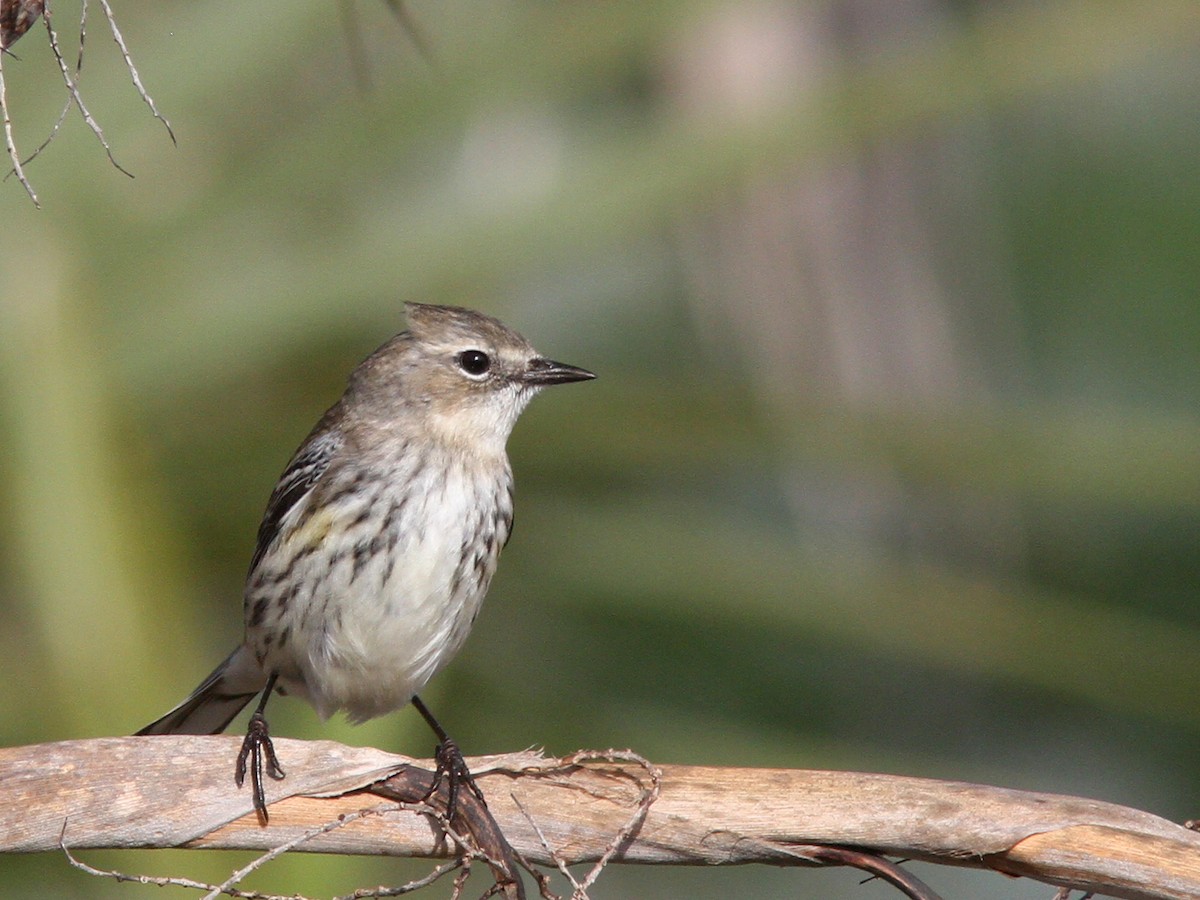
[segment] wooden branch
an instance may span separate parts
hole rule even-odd
[[[612,861],[664,864],[812,864],[823,859],[810,845],[842,845],[888,855],[990,869],[1075,889],[1137,900],[1200,898],[1200,834],[1147,813],[1094,800],[916,778],[824,771],[644,765],[577,756],[560,760],[526,752],[468,760],[507,842],[529,861],[541,865],[578,864],[612,854]],[[232,772],[240,737],[155,736],[88,740],[0,749],[0,852],[30,852],[114,847],[271,849],[349,814],[387,803],[370,790],[410,765],[432,768],[431,763],[330,742],[274,741],[288,778],[267,784],[270,826],[259,826],[248,791],[233,787]],[[296,849],[315,852],[444,857],[454,851],[427,815],[397,811],[361,817],[303,840]],[[635,814],[655,781],[662,790],[640,820]],[[631,829],[626,840],[613,842],[625,826]]]

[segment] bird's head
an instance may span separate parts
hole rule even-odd
[[[523,336],[491,316],[463,308],[413,303],[407,303],[409,329],[393,338],[362,364],[352,377],[351,391],[370,398],[373,413],[381,419],[392,418],[394,425],[404,426],[406,418],[415,417],[431,431],[428,436],[481,452],[501,452],[519,415],[537,392],[546,386],[592,379],[595,375],[586,370],[551,360],[539,354]]]

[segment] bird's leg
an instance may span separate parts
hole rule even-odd
[[[446,815],[451,821],[454,817],[460,786],[464,786],[471,791],[478,800],[486,806],[483,796],[476,785],[458,745],[446,732],[418,696],[414,696],[411,702],[436,735],[439,742],[435,749],[436,770],[432,784],[422,801],[426,801],[437,792],[444,777],[447,785],[447,800]]]
[[[249,721],[245,738],[237,758],[234,780],[239,788],[243,785],[249,758],[254,807],[261,824],[265,826],[269,822],[263,786],[264,761],[267,775],[276,780],[281,780],[286,776],[279,764],[270,736],[264,713],[265,706],[274,688],[278,673],[272,673],[269,677],[258,704]]]

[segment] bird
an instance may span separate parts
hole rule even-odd
[[[438,775],[448,775],[451,810],[458,781],[473,785],[460,751],[418,696],[421,690],[460,650],[477,616],[513,524],[513,476],[505,444],[519,416],[541,388],[595,378],[592,372],[543,357],[522,335],[489,315],[460,307],[406,303],[407,329],[392,337],[354,369],[342,397],[328,409],[291,458],[271,494],[259,528],[243,594],[244,641],[180,704],[136,734],[220,734],[247,704],[259,697],[235,764],[235,782],[240,789],[249,767],[255,808],[263,825],[268,821],[262,777],[285,778],[270,737],[264,710],[273,691],[305,699],[323,720],[342,710],[356,724],[413,704],[437,736]]]

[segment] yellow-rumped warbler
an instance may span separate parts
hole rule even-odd
[[[592,379],[593,373],[541,357],[524,337],[490,316],[455,307],[406,304],[409,326],[357,366],[341,399],[328,410],[296,452],[273,491],[260,526],[244,594],[245,640],[182,704],[137,734],[218,734],[257,695],[262,694],[237,761],[236,780],[241,786],[249,759],[256,810],[266,820],[261,771],[282,779],[262,711],[273,689],[307,699],[323,719],[344,708],[353,722],[364,721],[413,703],[439,737],[439,767],[449,767],[452,792],[458,770],[466,774],[458,751],[416,695],[461,647],[478,612],[511,529],[513,478],[504,445],[519,415],[542,386]]]

